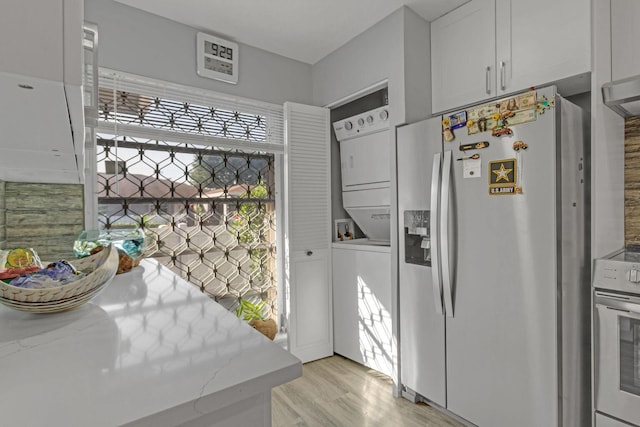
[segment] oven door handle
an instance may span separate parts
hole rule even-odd
[[[602,307],[603,307],[609,310],[618,311],[624,313],[630,314],[632,313],[628,310],[617,308],[608,306],[596,305]]]
[[[640,298],[631,296],[605,293],[606,292],[595,291],[595,302],[596,306],[609,308],[620,311],[624,311],[637,316],[640,316]]]

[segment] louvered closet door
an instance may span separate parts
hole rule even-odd
[[[329,109],[286,102],[284,106],[285,128],[285,152],[286,254],[288,262],[288,270],[285,274],[286,287],[289,291],[289,349],[297,357],[306,362],[333,355],[333,347],[330,269],[330,211],[330,166]]]

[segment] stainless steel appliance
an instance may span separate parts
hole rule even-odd
[[[398,218],[403,218],[406,211],[429,211],[430,266],[407,262],[405,233],[399,229],[400,378],[405,398],[430,402],[480,427],[586,426],[590,424],[589,327],[590,283],[585,257],[586,246],[583,150],[585,146],[583,110],[557,95],[553,86],[537,91],[537,101],[525,113],[531,121],[511,126],[512,136],[492,136],[491,125],[470,133],[463,119],[479,113],[478,107],[494,108],[500,101],[397,128]],[[462,126],[453,130],[453,141],[442,141],[451,137],[443,123],[451,125],[462,118]],[[491,187],[500,175],[514,187]]]
[[[429,232],[430,215],[430,211],[420,211],[404,210],[404,258],[406,263],[430,266],[431,264],[430,237]]]
[[[640,247],[636,246],[621,250],[595,261],[593,285],[594,289],[595,314],[594,321],[594,355],[595,391],[596,427],[627,424],[614,424],[616,418],[640,427]]]
[[[602,88],[603,99],[604,103],[614,111],[623,117],[632,117],[640,115],[640,75],[610,82],[604,84]]]
[[[388,107],[385,106],[332,123],[340,146],[341,168],[343,207],[370,240],[389,243],[390,237],[390,147]]]

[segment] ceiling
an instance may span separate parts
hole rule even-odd
[[[267,0],[114,0],[119,2],[187,25],[212,34],[310,64],[315,63],[405,4],[429,22],[438,17],[468,1],[463,0]]]

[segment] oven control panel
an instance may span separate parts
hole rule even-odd
[[[598,288],[625,292],[640,293],[640,253],[632,252],[622,250],[613,253],[601,259],[596,259],[594,266],[593,287]]]
[[[637,267],[633,267],[627,271],[627,280],[630,282],[635,283],[639,283],[640,281],[640,271]]]

